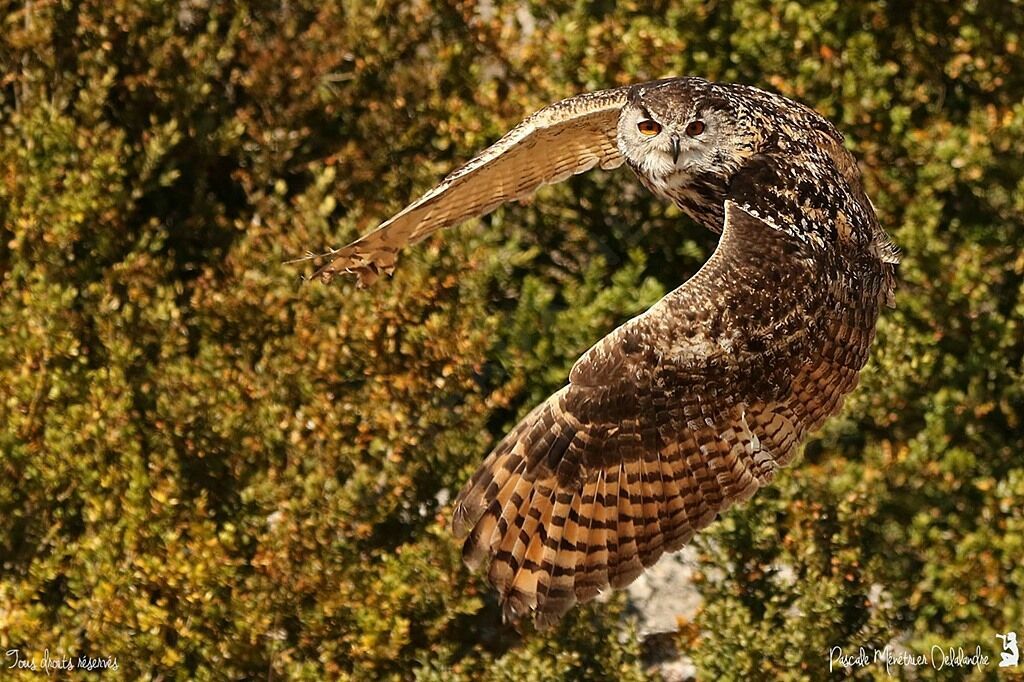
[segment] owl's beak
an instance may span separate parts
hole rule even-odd
[[[676,135],[671,135],[670,138],[673,160],[674,165],[678,162],[678,158],[680,154],[680,138]]]

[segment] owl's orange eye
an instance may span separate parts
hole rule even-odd
[[[702,134],[706,127],[704,122],[699,120],[692,120],[687,126],[685,130],[685,135],[692,137],[696,137]]]
[[[640,133],[646,136],[654,136],[661,132],[663,126],[651,119],[642,119],[637,123],[637,127]]]

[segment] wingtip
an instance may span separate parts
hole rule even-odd
[[[451,527],[452,532],[455,538],[459,540],[465,540],[475,524],[474,515],[467,505],[464,500],[459,500],[455,505],[452,516]]]
[[[534,613],[534,625],[538,632],[545,632],[549,631],[560,623],[565,612],[550,612],[544,611]]]
[[[516,624],[526,621],[533,620],[534,612],[531,602],[530,595],[514,586],[508,593],[502,601],[502,609],[504,621]]]
[[[528,628],[532,627],[535,632],[540,633],[548,632],[560,623],[571,606],[575,605],[575,600],[565,609],[548,610],[545,606],[538,604],[538,594],[530,593],[513,587],[501,602],[503,622],[513,625],[518,632],[525,634]]]
[[[361,289],[365,289],[373,285],[382,275],[392,276],[394,271],[394,265],[381,266],[372,261],[356,262],[354,258],[346,258],[335,255],[332,260],[318,268],[309,279],[319,279],[323,284],[328,285],[339,275],[354,275],[357,287]]]

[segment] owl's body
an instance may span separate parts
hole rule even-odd
[[[571,371],[568,384],[531,412],[498,445],[461,492],[452,524],[472,568],[489,561],[488,577],[512,618],[531,613],[540,625],[555,621],[576,602],[588,600],[606,588],[626,586],[665,552],[676,550],[733,503],[748,498],[794,457],[803,438],[839,408],[866,361],[880,306],[893,300],[895,253],[862,189],[858,170],[835,128],[808,107],[754,88],[682,77],[570,98],[538,112],[418,201],[360,241],[334,253],[322,272],[351,271],[365,281],[393,268],[399,247],[576,172],[626,163],[652,193],[677,204],[690,218],[722,235],[718,248],[700,272],[644,313],[618,328],[584,354]]]

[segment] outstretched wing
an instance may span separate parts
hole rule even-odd
[[[328,283],[335,273],[353,273],[363,287],[370,284],[382,272],[391,273],[395,266],[398,251],[407,245],[416,243],[435,231],[490,212],[503,203],[530,195],[542,185],[555,183],[598,166],[604,170],[621,166],[622,159],[616,145],[616,134],[619,112],[625,102],[628,88],[624,87],[580,95],[557,102],[535,113],[419,199],[360,239],[325,256],[329,261],[315,273]]]
[[[791,461],[802,438],[839,407],[845,394],[854,387],[871,341],[884,279],[877,263],[844,263],[819,253],[727,200],[724,231],[716,251],[702,269],[685,284],[596,344],[574,365],[569,384],[536,408],[499,444],[459,494],[452,529],[464,542],[464,559],[473,569],[490,557],[489,580],[496,587],[510,618],[532,614],[540,626],[556,621],[577,601],[586,601],[608,587],[625,587],[665,552],[678,549],[726,508],[770,482],[777,468]]]

